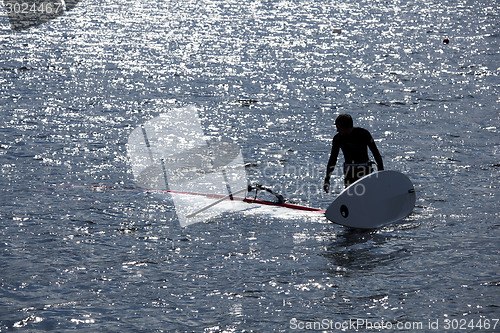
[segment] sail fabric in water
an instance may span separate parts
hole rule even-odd
[[[208,205],[214,200],[210,195],[224,196],[246,187],[247,183],[243,159],[240,148],[235,144],[228,142],[207,142],[198,115],[198,111],[193,105],[188,107],[172,109],[136,128],[129,137],[128,144],[128,153],[133,174],[136,182],[139,187],[156,190],[168,190],[173,202],[181,226],[185,226],[195,223],[204,221],[226,210],[231,209],[231,201],[213,207],[191,217],[190,215]]]

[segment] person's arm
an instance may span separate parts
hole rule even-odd
[[[334,138],[332,141],[332,147],[329,160],[327,166],[326,170],[326,174],[324,182],[324,188],[325,192],[329,193],[330,183],[330,178],[332,173],[333,173],[337,160],[340,147],[338,143]]]
[[[384,170],[383,161],[380,153],[372,137],[368,145],[368,146],[372,153],[376,162],[378,171]]]

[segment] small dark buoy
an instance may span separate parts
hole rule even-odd
[[[449,44],[449,42],[450,42],[448,38],[446,38],[443,40],[443,44]]]

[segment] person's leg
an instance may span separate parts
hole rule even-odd
[[[344,168],[344,184],[346,188],[356,181],[356,167],[352,166],[348,166]]]

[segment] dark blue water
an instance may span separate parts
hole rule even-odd
[[[61,17],[27,31],[11,33],[6,16],[0,19],[0,50],[0,330],[63,331],[276,332],[322,330],[369,331],[369,323],[382,325],[378,331],[499,331],[500,305],[498,182],[500,162],[499,77],[499,10],[497,1],[310,1],[188,1],[176,2],[84,1]],[[63,187],[68,184],[135,187],[126,152],[127,139],[134,128],[174,106],[197,105],[208,138],[232,140],[242,148],[250,182],[270,185],[292,202],[326,208],[336,195],[320,192],[337,114],[350,112],[357,125],[370,129],[383,156],[386,168],[405,172],[415,184],[418,202],[412,214],[399,224],[368,232],[351,231],[321,219],[229,211],[210,221],[180,228],[171,205],[146,192]],[[339,175],[332,179],[334,191],[340,191],[343,181]],[[363,326],[341,326],[357,319],[365,321]]]

